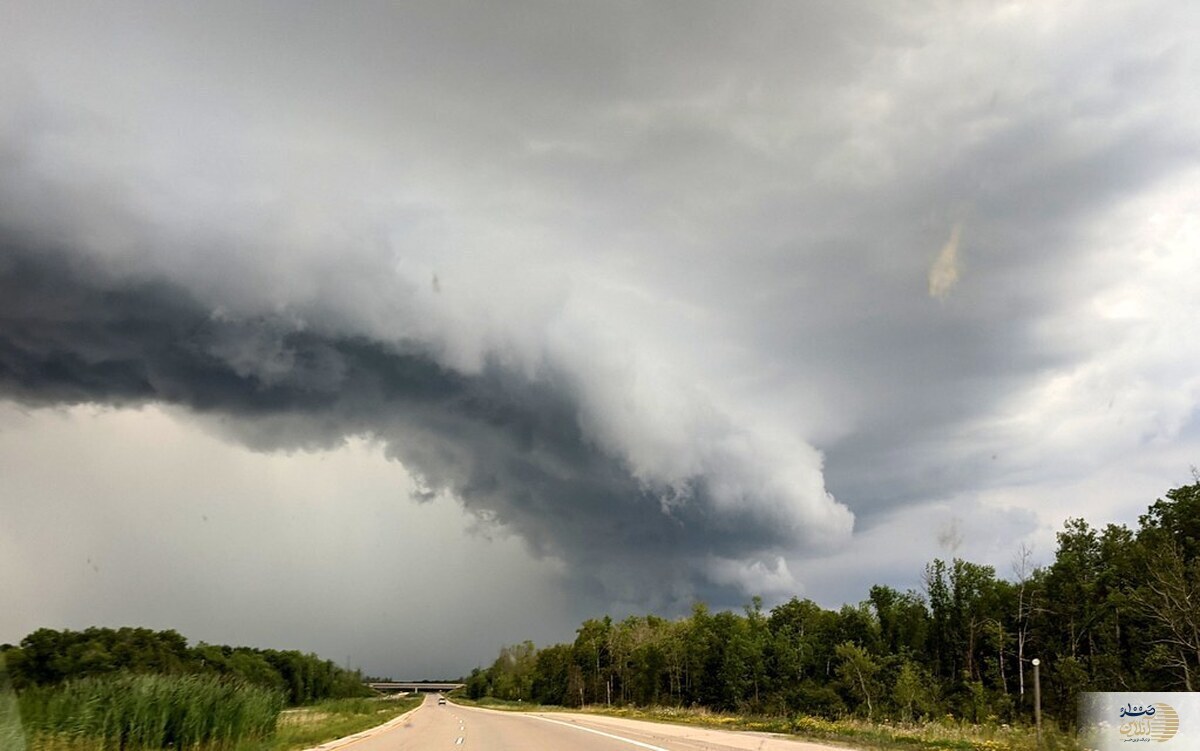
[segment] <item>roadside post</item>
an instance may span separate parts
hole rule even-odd
[[[1041,695],[1040,688],[1040,659],[1035,658],[1031,661],[1034,668],[1034,693],[1036,736],[1036,746],[1039,751],[1042,747]]]

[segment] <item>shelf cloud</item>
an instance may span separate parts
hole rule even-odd
[[[1200,443],[1200,347],[1188,333],[1200,315],[1192,281],[1200,274],[1195,199],[1200,190],[1199,10],[1187,3],[882,5],[874,3],[434,3],[298,8],[286,3],[22,5],[7,13],[0,42],[0,427],[89,437],[71,458],[102,456],[139,409],[155,430],[171,420],[204,451],[250,451],[261,465],[316,468],[370,454],[395,482],[402,516],[366,524],[379,505],[322,487],[370,539],[411,543],[417,518],[496,539],[495,573],[541,571],[566,600],[558,631],[597,611],[682,613],[695,597],[721,607],[807,594],[833,605],[860,599],[871,582],[917,587],[927,558],[954,554],[1004,567],[1019,544],[1051,549],[1061,519],[1102,509],[1117,522],[1187,473]],[[64,577],[0,613],[60,612],[81,626],[80,581]],[[74,556],[47,512],[0,530],[29,549]],[[45,476],[0,490],[0,516],[58,494]],[[114,499],[96,467],[96,489],[67,506],[161,508],[161,492]],[[0,462],[9,472],[62,458],[49,437],[35,446],[11,442]],[[503,586],[478,584],[472,596],[514,624],[527,610]],[[216,603],[235,572],[182,565],[174,586],[210,585]],[[265,547],[256,585],[268,589],[293,552],[280,543]],[[153,545],[127,546],[140,567],[170,573]],[[328,518],[297,506],[297,525],[319,540]],[[113,598],[134,620],[150,597],[132,589]],[[8,569],[30,565],[13,542],[0,550]],[[422,582],[399,603],[431,597],[436,583]],[[329,598],[355,599],[359,589],[330,587]],[[269,479],[305,496],[286,472]],[[113,413],[83,427],[89,408]]]
[[[655,586],[614,595],[666,605],[678,597],[701,596],[732,580],[711,559],[755,562],[848,536],[853,516],[823,490],[819,454],[803,445],[783,458],[755,445],[756,435],[703,404],[680,403],[687,436],[658,445],[656,454],[633,453],[641,414],[632,410],[619,425],[589,430],[587,426],[605,422],[579,373],[546,358],[534,372],[523,372],[488,352],[470,372],[445,365],[431,343],[411,339],[381,340],[330,328],[321,321],[283,313],[242,317],[200,302],[191,291],[159,278],[129,278],[55,249],[30,245],[9,235],[0,252],[0,387],[6,397],[33,405],[92,403],[125,406],[160,402],[227,419],[228,434],[262,451],[339,446],[351,437],[373,437],[419,481],[418,500],[444,492],[480,518],[519,535],[537,555],[558,559],[600,581],[629,581],[639,569],[657,571]]]

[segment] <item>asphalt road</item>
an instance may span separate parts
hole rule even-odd
[[[444,751],[828,751],[834,747],[802,742],[768,734],[719,730],[570,713],[514,713],[460,706],[450,703],[438,706],[436,696],[429,695],[421,706],[400,722],[378,732],[336,746],[336,751],[397,751],[401,750]]]

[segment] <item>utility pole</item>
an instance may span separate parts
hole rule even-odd
[[[1034,691],[1036,738],[1036,746],[1039,751],[1042,747],[1042,731],[1041,708],[1040,673],[1040,661],[1037,657],[1032,660],[1034,670]]]

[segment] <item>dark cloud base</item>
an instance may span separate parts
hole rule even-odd
[[[418,498],[448,492],[484,521],[502,525],[520,535],[535,554],[563,559],[573,577],[595,593],[638,604],[670,606],[697,596],[723,603],[746,595],[704,579],[704,564],[714,557],[733,559],[770,555],[790,544],[784,532],[766,522],[715,510],[703,477],[693,478],[691,497],[665,511],[660,499],[666,491],[636,479],[622,461],[597,448],[580,430],[576,400],[565,380],[548,371],[530,380],[491,362],[475,375],[443,367],[430,347],[411,341],[377,341],[325,331],[288,316],[236,318],[204,305],[187,290],[165,280],[119,277],[79,257],[9,236],[0,246],[0,395],[31,406],[95,403],[123,406],[160,402],[223,418],[239,440],[258,450],[332,447],[354,434],[382,440],[388,456],[403,463],[423,487]]]

